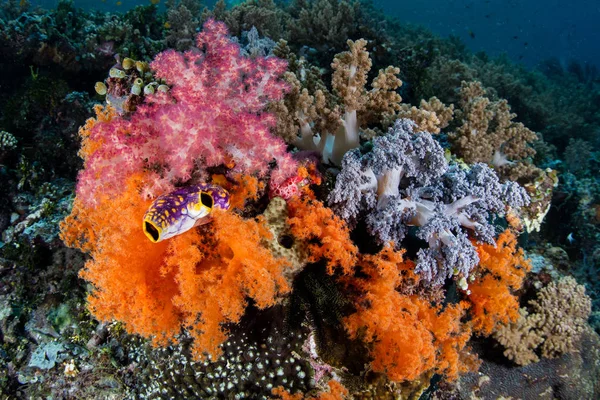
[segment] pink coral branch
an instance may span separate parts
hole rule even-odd
[[[285,142],[270,133],[276,121],[271,115],[262,112],[269,102],[280,100],[288,87],[281,77],[287,66],[286,61],[273,57],[251,59],[242,55],[238,44],[230,40],[224,23],[208,20],[196,39],[198,47],[184,53],[168,50],[158,55],[150,65],[156,77],[164,80],[171,88],[168,94],[158,93],[146,96],[146,100],[129,118],[119,115],[109,122],[98,123],[92,130],[89,139],[102,145],[86,160],[85,169],[80,175],[78,193],[88,204],[96,198],[100,190],[105,193],[120,188],[127,177],[136,172],[147,171],[158,171],[142,190],[148,196],[159,194],[155,192],[188,180],[198,165],[205,167],[233,163],[231,171],[263,175],[269,170],[269,163],[276,159],[278,168],[273,175],[275,181],[282,181],[294,173],[298,165],[287,152]]]

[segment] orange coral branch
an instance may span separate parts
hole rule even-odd
[[[327,260],[327,269],[329,274],[333,274],[336,268],[341,268],[343,274],[348,275],[352,272],[357,260],[358,249],[351,240],[348,228],[344,221],[335,215],[332,210],[326,207],[319,200],[299,199],[293,199],[288,204],[290,217],[288,221],[292,235],[308,243],[309,262],[317,262],[322,259]]]
[[[465,304],[449,305],[442,311],[440,307],[433,306],[427,301],[414,296],[403,295],[396,290],[402,283],[405,278],[415,279],[411,269],[414,264],[402,261],[402,253],[394,251],[389,245],[376,255],[362,257],[360,264],[362,271],[369,277],[352,284],[361,289],[362,293],[356,302],[359,306],[357,312],[345,319],[345,326],[352,338],[361,338],[371,346],[371,366],[374,371],[386,373],[389,379],[396,381],[412,380],[431,370],[444,374],[449,378],[456,378],[459,372],[466,370],[470,366],[463,362],[465,345],[470,336],[470,329],[460,321],[464,313]]]
[[[290,290],[282,272],[288,261],[275,258],[267,249],[260,245],[261,239],[270,237],[270,231],[263,224],[253,220],[246,220],[230,212],[215,212],[212,223],[199,229],[194,229],[163,242],[153,244],[143,234],[141,222],[149,202],[142,200],[138,190],[141,178],[135,177],[129,180],[127,187],[121,195],[110,199],[100,199],[96,208],[86,209],[79,204],[61,226],[63,239],[69,244],[90,252],[92,258],[81,272],[81,277],[91,282],[96,289],[88,298],[91,311],[100,320],[107,321],[115,319],[122,321],[130,332],[153,338],[156,344],[163,344],[174,339],[183,326],[187,328],[194,339],[194,355],[200,359],[206,352],[215,357],[220,353],[219,345],[228,337],[222,327],[223,322],[239,322],[250,297],[260,309],[275,304],[280,295]]]
[[[519,305],[518,300],[512,293],[515,289],[519,289],[527,272],[530,268],[529,263],[525,260],[523,251],[517,248],[516,237],[510,230],[506,230],[499,237],[495,246],[486,244],[476,244],[477,250],[480,258],[479,271],[479,278],[469,285],[470,294],[469,299],[472,304],[472,323],[474,331],[480,334],[489,335],[497,328],[498,324],[504,324],[517,321]]]

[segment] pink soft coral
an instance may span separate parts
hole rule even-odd
[[[229,39],[225,24],[208,19],[197,39],[197,47],[184,53],[168,50],[158,55],[151,65],[156,77],[165,80],[171,87],[170,93],[159,93],[147,96],[145,104],[139,106],[131,117],[116,116],[109,121],[96,123],[85,138],[89,147],[96,150],[87,155],[84,169],[79,178],[78,195],[86,204],[94,204],[100,190],[106,194],[117,194],[128,176],[144,170],[146,177],[142,193],[150,198],[171,189],[174,184],[188,180],[198,167],[225,164],[238,172],[264,174],[274,158],[279,166],[274,173],[275,180],[282,180],[296,170],[295,163],[286,151],[285,142],[269,133],[276,121],[270,114],[260,112],[268,102],[281,99],[287,86],[280,78],[286,68],[286,62],[276,58],[249,58],[241,55],[239,46]]]

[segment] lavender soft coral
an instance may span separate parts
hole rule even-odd
[[[524,190],[512,182],[501,184],[493,171],[484,164],[476,164],[467,170],[457,165],[449,165],[445,158],[443,148],[426,132],[414,132],[415,124],[408,119],[399,119],[387,135],[373,139],[371,151],[363,155],[356,149],[347,153],[343,160],[343,168],[329,197],[329,204],[353,226],[359,219],[364,218],[369,232],[379,243],[394,242],[398,247],[404,239],[410,226],[418,226],[417,236],[428,243],[430,247],[419,250],[417,270],[424,279],[434,284],[442,284],[445,279],[461,272],[465,277],[477,263],[478,258],[466,232],[471,231],[474,238],[490,243],[494,242],[494,227],[488,223],[491,216],[505,211],[507,207],[519,207],[527,203],[528,199]]]

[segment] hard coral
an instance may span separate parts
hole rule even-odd
[[[88,142],[97,144],[85,160],[85,168],[79,176],[78,195],[86,204],[93,204],[100,192],[115,195],[128,175],[146,170],[147,178],[143,185],[143,193],[151,197],[166,192],[176,184],[187,181],[198,167],[233,164],[233,172],[265,174],[274,158],[278,164],[275,179],[282,180],[295,170],[295,162],[286,151],[283,141],[271,135],[269,130],[276,121],[270,115],[261,112],[267,103],[280,99],[287,86],[279,77],[285,69],[286,63],[275,58],[249,58],[241,56],[239,46],[228,38],[224,24],[209,19],[197,39],[198,48],[182,54],[171,49],[159,54],[151,64],[156,77],[165,80],[171,87],[170,92],[151,95],[128,119],[117,117],[105,123],[97,123],[89,132]]]

